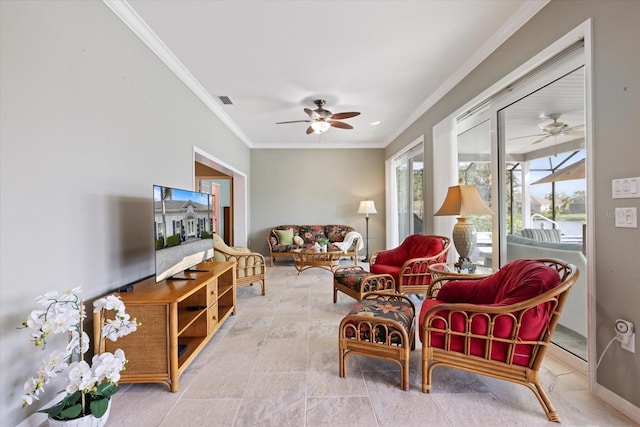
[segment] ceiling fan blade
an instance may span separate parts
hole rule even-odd
[[[551,136],[554,136],[550,134],[546,134],[546,135],[539,139],[531,143],[532,144],[536,144],[542,142],[546,139]]]
[[[518,137],[510,138],[507,140],[509,141],[526,138],[531,138],[533,137],[546,136],[550,134],[544,133],[540,134],[538,134],[522,136]]]
[[[312,110],[308,108],[304,108],[305,113],[310,117],[310,119],[314,120],[320,117],[320,116],[317,110]]]
[[[309,126],[306,131],[307,136],[309,134],[310,134],[314,133],[314,129],[310,126]]]
[[[343,122],[332,120],[330,122],[331,126],[344,129],[353,129],[353,126]]]
[[[306,122],[308,123],[312,121],[310,120],[295,120],[297,121],[292,121],[278,122],[275,124],[284,124],[295,123]]]
[[[344,112],[342,113],[337,113],[332,115],[332,119],[337,119],[339,120],[354,117],[360,114],[360,112]]]
[[[565,132],[565,135],[574,136],[584,136],[585,134],[586,133],[582,130],[573,130],[575,131],[571,131]]]

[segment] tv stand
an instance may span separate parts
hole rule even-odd
[[[124,351],[128,362],[126,370],[122,371],[120,383],[150,383],[157,382],[166,384],[173,393],[179,391],[179,377],[194,360],[228,317],[236,313],[236,291],[235,262],[205,261],[197,266],[199,271],[192,270],[188,281],[174,280],[166,280],[156,283],[153,276],[136,283],[130,292],[118,294],[127,308],[127,313],[141,324],[135,333],[120,338],[115,342],[107,340],[100,345],[99,340],[94,340],[94,353],[113,350],[120,348]],[[99,336],[99,313],[94,313],[94,336]]]

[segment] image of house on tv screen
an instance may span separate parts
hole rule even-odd
[[[156,280],[159,281],[189,269],[199,263],[213,257],[212,214],[212,196],[208,194],[160,186],[154,186],[154,234],[156,258]]]

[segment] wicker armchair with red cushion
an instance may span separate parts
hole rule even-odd
[[[432,372],[436,366],[447,366],[517,383],[528,387],[535,395],[550,421],[560,421],[559,417],[540,383],[539,370],[571,287],[578,278],[579,272],[574,265],[557,259],[516,260],[501,268],[497,273],[482,279],[434,280],[422,306],[419,318],[420,338],[423,344],[422,361],[422,392],[430,392]]]
[[[416,234],[408,236],[397,248],[375,252],[370,258],[370,272],[376,274],[390,274],[395,280],[397,292],[406,294],[427,293],[431,277],[428,267],[432,264],[446,262],[450,241],[448,237],[433,235],[421,235]]]

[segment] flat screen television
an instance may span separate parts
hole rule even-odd
[[[156,283],[165,280],[190,280],[183,272],[190,271],[197,271],[192,268],[198,264],[213,257],[213,241],[212,228],[213,224],[212,211],[212,196],[209,194],[163,186],[153,185],[155,268]]]

